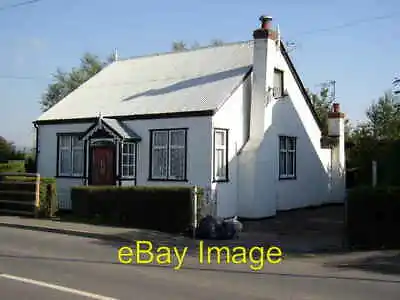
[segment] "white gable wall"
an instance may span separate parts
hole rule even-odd
[[[330,165],[331,153],[331,149],[322,149],[320,141],[321,137],[321,132],[308,105],[300,89],[282,55],[280,52],[276,52],[276,67],[284,72],[284,87],[287,91],[289,96],[277,101],[273,109],[272,122],[276,121],[276,125],[277,135],[297,136],[297,180],[282,180],[278,181],[277,192],[277,209],[282,210],[302,207],[312,205],[319,205],[326,201],[328,196],[329,180],[328,169]],[[276,154],[280,146],[276,143]],[[278,172],[278,163],[276,169]]]
[[[267,77],[265,90],[273,87],[273,77],[274,67],[284,71],[284,87],[289,96],[278,99],[266,96],[266,100],[264,124],[260,123],[265,128],[261,143],[251,137],[240,156],[239,177],[238,215],[243,217],[258,218],[273,216],[279,210],[285,210],[321,204],[328,201],[328,197],[330,181],[328,171],[331,158],[331,149],[321,149],[320,142],[321,132],[305,99],[281,52],[277,49],[274,41],[268,40],[268,46],[266,70]],[[297,137],[297,178],[293,180],[279,180],[279,135]]]

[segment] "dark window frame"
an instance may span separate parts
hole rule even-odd
[[[297,137],[291,136],[280,135],[278,141],[278,168],[279,180],[296,180],[297,178],[297,145],[298,145],[297,141]],[[290,156],[289,153],[293,153],[293,162],[292,160],[293,168],[293,173],[291,174],[288,173],[288,168],[289,160]],[[281,156],[282,152],[285,156],[285,166],[284,172],[281,172],[282,168],[281,169],[282,165]],[[289,141],[293,141],[294,149],[289,149],[288,145]],[[283,148],[281,147],[282,141],[284,141],[285,147]]]
[[[138,143],[134,141],[120,141],[119,144],[120,149],[119,154],[119,179],[123,181],[124,180],[136,180],[137,176],[137,169],[138,149]],[[124,167],[125,165],[123,161],[124,155],[132,155],[134,156],[133,161],[133,174],[132,176],[123,174]],[[130,153],[124,152],[124,145],[126,145],[128,144],[133,147],[133,153]],[[129,164],[125,166],[132,166]]]
[[[284,76],[284,71],[276,68],[274,69],[273,86],[273,97],[276,98],[280,98],[285,96]],[[275,78],[278,73],[280,77],[280,90],[281,91],[277,92],[277,88],[275,85]]]
[[[148,181],[159,181],[182,182],[188,182],[187,176],[188,142],[188,128],[161,128],[159,129],[150,129],[149,132],[150,136],[149,149],[149,172]],[[170,155],[170,136],[172,131],[184,131],[184,173],[182,178],[176,178],[170,177],[170,160],[171,159],[167,158],[166,169],[167,167],[167,175],[164,177],[155,177],[153,174],[153,137],[156,132],[168,132],[167,137],[168,135],[167,144],[167,148],[168,158]]]
[[[84,141],[82,141],[83,145],[82,147],[83,155],[83,159],[82,174],[76,175],[73,174],[73,159],[71,159],[71,173],[67,174],[61,174],[60,171],[60,166],[61,162],[60,157],[60,139],[67,136],[71,138],[70,153],[71,157],[73,156],[72,145],[72,138],[76,138],[80,139],[81,135],[82,137],[82,132],[58,132],[60,133],[56,133],[56,137],[57,145],[56,149],[57,153],[56,160],[56,178],[77,178],[81,179],[86,177],[86,155],[87,143]]]
[[[223,128],[214,128],[213,131],[213,161],[212,165],[213,169],[213,182],[229,182],[229,133],[229,129]],[[225,164],[225,177],[217,177],[216,170],[216,152],[217,150],[215,140],[216,142],[216,135],[219,131],[224,133],[224,137],[225,147],[223,150],[225,150],[224,154]]]

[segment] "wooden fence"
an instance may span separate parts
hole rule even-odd
[[[24,215],[37,217],[40,204],[40,174],[24,173],[0,173],[0,214]],[[12,177],[12,180],[8,179],[4,177]],[[22,177],[26,177],[23,181]],[[27,176],[30,180],[27,180]]]

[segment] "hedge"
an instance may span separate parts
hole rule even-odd
[[[0,173],[24,173],[25,171],[25,162],[23,161],[10,161],[12,162],[4,163],[0,163]]]
[[[359,187],[349,190],[346,202],[346,218],[347,222],[346,226],[348,243],[353,248],[373,249],[380,248],[395,248],[400,246],[400,240],[398,237],[398,231],[400,228],[400,187],[377,187],[375,188],[367,186],[368,187]]]
[[[192,187],[150,187],[128,186],[82,186],[80,187],[73,187],[71,191],[72,209],[73,213],[76,217],[88,219],[100,218],[102,223],[113,225],[120,225],[130,227],[155,230],[172,233],[179,233],[184,231],[189,228],[192,221]]]
[[[46,218],[54,216],[58,209],[58,204],[56,190],[56,182],[55,178],[49,178],[41,177],[40,180],[40,191],[39,189],[40,197],[39,212],[38,216],[41,217]],[[7,185],[0,186],[0,188],[14,190],[19,190],[23,189],[28,190],[32,190],[33,185],[22,185],[17,183],[13,184],[8,183]],[[3,182],[4,181],[14,182],[19,181],[32,181],[37,179],[34,177],[12,176],[6,176],[2,177]],[[25,200],[21,199],[22,195],[14,194],[13,193],[14,198],[16,195],[20,196],[18,200]],[[31,195],[28,196],[32,197]]]

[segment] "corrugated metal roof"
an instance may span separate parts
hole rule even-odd
[[[38,121],[45,120],[88,118],[96,117],[100,112],[104,117],[111,116],[120,116],[169,113],[211,110],[216,109],[230,94],[250,69],[252,65],[252,45],[249,41],[220,46],[201,48],[196,50],[147,56],[117,61],[108,66],[46,112],[39,117]]]

